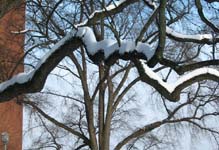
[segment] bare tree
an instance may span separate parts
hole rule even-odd
[[[34,1],[26,1],[26,9],[27,13],[26,20],[26,30],[17,32],[16,34],[26,33],[26,50],[24,55],[29,72],[18,75],[0,84],[0,102],[8,101],[12,98],[23,94],[40,93],[26,96],[22,103],[30,108],[30,112],[37,118],[41,133],[34,144],[39,146],[35,148],[74,149],[108,150],[113,149],[162,149],[166,146],[174,146],[173,133],[182,133],[182,129],[190,128],[193,134],[198,130],[208,134],[217,144],[219,129],[210,123],[217,121],[218,113],[218,90],[219,72],[217,68],[219,64],[217,44],[219,40],[217,23],[218,17],[218,6],[217,1],[188,0],[184,1],[164,0],[157,1],[141,0],[100,1],[96,0],[59,0],[55,1],[45,0],[38,0]],[[150,105],[150,101],[155,102],[163,116],[151,122],[141,122],[141,126],[136,125],[133,120],[138,119],[142,116],[133,105],[144,101]],[[43,89],[46,79],[55,81],[54,76],[65,85],[64,90],[51,89],[47,87]],[[148,87],[139,92],[136,88],[145,83],[151,86],[153,90]],[[156,130],[161,130],[161,134],[157,134]],[[162,133],[165,138],[161,138]],[[136,96],[141,94],[141,97]]]

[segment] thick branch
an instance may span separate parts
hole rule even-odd
[[[39,92],[43,87],[46,79],[48,75],[58,64],[66,55],[68,53],[73,50],[74,50],[82,44],[80,40],[73,36],[69,36],[72,34],[70,34],[64,38],[54,46],[52,50],[39,62],[35,70],[32,71],[28,73],[21,73],[15,76],[9,80],[0,84],[0,102],[8,101],[9,100],[21,94]]]
[[[169,84],[165,82],[155,73],[143,62],[138,60],[136,60],[135,63],[136,66],[140,75],[142,81],[147,83],[156,89],[158,92],[171,101],[175,102],[179,100],[181,91],[187,87],[191,85],[196,82],[206,80],[211,80],[217,82],[219,82],[219,71],[215,70],[217,69],[207,68],[202,68],[196,69],[185,75],[181,77],[173,84]]]
[[[73,31],[55,45],[48,54],[44,57],[42,59],[38,64],[35,70],[25,74],[25,73],[20,74],[7,81],[0,84],[0,98],[1,102],[7,101],[18,95],[26,93],[32,93],[37,92],[41,90],[49,73],[53,70],[64,57],[72,51],[78,48],[79,46],[84,45],[86,49],[88,54],[93,61],[97,63],[103,60],[107,62],[107,59],[114,58],[115,61],[120,58],[125,60],[134,58],[145,59],[150,59],[153,55],[153,51],[150,46],[146,43],[139,42],[136,46],[134,41],[130,42],[129,41],[125,41],[119,46],[116,40],[104,40],[97,42],[95,36],[93,32],[90,28],[86,27],[81,27],[74,31]]]
[[[159,42],[157,48],[155,52],[155,54],[149,62],[148,61],[149,66],[155,66],[158,62],[163,56],[163,51],[165,47],[166,39],[166,22],[165,9],[167,1],[165,0],[160,0],[160,6],[158,7],[159,11],[159,19],[158,23],[159,35]]]
[[[219,0],[204,0],[209,3],[215,2],[219,2]]]
[[[184,34],[177,32],[172,29],[168,27],[166,28],[167,36],[170,38],[180,42],[190,42],[204,44],[212,44],[217,43],[219,42],[219,38],[218,36],[213,38],[212,34],[198,34],[190,35]]]
[[[216,66],[219,65],[219,61],[218,59],[216,60],[209,60],[198,62],[193,63],[184,65],[180,65],[177,63],[167,59],[163,59],[160,61],[160,65],[161,64],[165,66],[169,67],[175,71],[177,72],[177,74],[181,75],[185,73],[185,72],[192,71],[192,70],[208,66],[212,66],[212,65]]]
[[[177,41],[182,42],[190,42],[204,44],[214,44],[219,42],[219,36],[213,37],[212,34],[184,34],[177,32],[172,29],[168,27],[166,29],[166,35],[170,38]]]

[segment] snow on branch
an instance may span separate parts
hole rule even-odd
[[[82,44],[81,40],[76,37],[75,35],[76,31],[74,31],[70,33],[56,44],[54,46],[44,57],[40,60],[35,69],[27,73],[21,73],[4,82],[0,83],[0,102],[8,101],[17,96],[22,95],[20,94],[32,93],[40,91],[43,87],[45,82],[48,75],[58,64],[69,52],[71,52],[81,46]]]
[[[215,42],[219,42],[219,36],[215,37],[212,36],[212,34],[199,34],[189,35],[180,33],[175,31],[169,27],[166,27],[166,32],[168,36],[178,41],[185,42],[203,43],[203,44],[207,43],[205,44],[213,44]]]
[[[116,40],[104,40],[97,42],[94,34],[91,28],[87,27],[80,27],[75,30],[71,32],[65,37],[56,44],[54,46],[44,57],[40,60],[35,69],[28,73],[21,73],[15,76],[9,80],[1,83],[0,86],[0,102],[6,101],[12,98],[21,94],[28,93],[38,92],[42,89],[46,79],[48,75],[58,64],[68,53],[74,51],[80,46],[84,45],[89,56],[92,57],[100,52],[104,54],[104,60],[107,60],[111,56],[115,55],[119,58],[124,59],[124,55],[128,56],[128,58],[134,57],[135,58],[139,58],[143,59],[148,60],[153,56],[154,52],[150,46],[146,43],[138,42],[136,46],[135,41],[121,41],[119,46]]]
[[[104,54],[104,58],[105,60],[109,58],[111,56],[115,54],[119,54],[122,59],[123,54],[124,55],[128,55],[135,52],[143,55],[145,59],[149,60],[154,54],[154,49],[153,51],[149,44],[145,43],[139,42],[136,44],[135,45],[135,41],[126,41],[124,40],[120,41],[120,45],[117,41],[118,40],[108,39],[107,39],[97,42],[94,34],[91,28],[87,27],[82,27],[78,29],[78,31],[77,36],[81,37],[88,54],[90,55],[94,55],[98,53],[98,52],[102,52]]]
[[[167,36],[168,36],[173,39],[178,41],[185,42],[191,42],[205,44],[211,44],[219,42],[219,36],[215,37],[212,36],[212,34],[195,34],[191,35],[187,34],[183,34],[175,31],[171,28],[167,26],[166,27],[166,32]],[[150,7],[154,10],[155,10],[159,7],[154,3],[153,3],[149,0],[145,0],[146,3],[150,3],[153,4],[153,7]]]
[[[207,68],[207,67],[196,69],[180,77],[176,82],[172,83],[168,83],[163,81],[156,73],[152,71],[152,69],[147,66],[144,61],[140,60],[135,62],[136,65],[140,75],[143,81],[149,84],[157,90],[158,92],[171,101],[178,101],[180,96],[180,94],[183,89],[196,82],[201,81],[206,79],[216,81],[214,82],[219,82],[219,71],[215,69],[211,68]]]
[[[144,0],[144,4],[145,2],[149,7],[153,9],[157,8],[157,7],[156,3],[151,1],[152,0]]]

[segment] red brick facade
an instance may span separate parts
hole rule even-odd
[[[13,34],[12,31],[19,31],[24,29],[25,15],[25,7],[20,7],[9,11],[4,17],[0,19],[0,82],[9,78],[13,75],[19,72],[23,71],[22,58],[23,53],[24,35],[18,34]],[[18,104],[16,99],[9,102],[0,103],[0,134],[3,132],[9,132],[9,139],[8,150],[21,150],[22,148],[22,105]],[[3,144],[0,139],[0,150],[3,150]]]

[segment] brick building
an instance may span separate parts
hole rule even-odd
[[[24,29],[25,15],[25,8],[20,6],[19,7],[11,9],[2,17],[0,19],[0,82],[1,82],[22,71],[23,71],[23,62],[22,58],[23,54],[24,36],[25,35],[12,33],[15,31],[19,31]],[[7,148],[9,150],[21,150],[22,148],[22,106],[18,100],[20,98],[16,98],[9,102],[0,103],[0,134],[6,131],[9,135],[9,142]],[[0,150],[4,150],[4,145],[1,139],[0,144]]]

